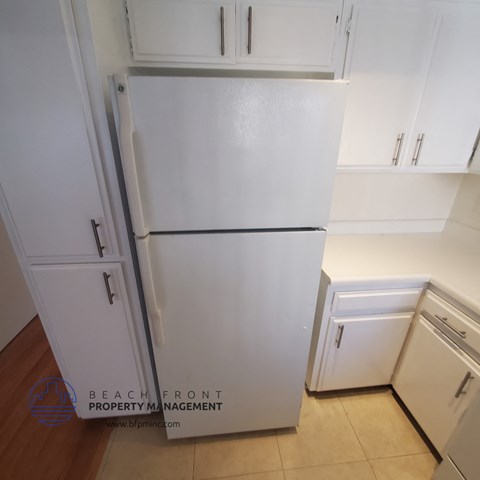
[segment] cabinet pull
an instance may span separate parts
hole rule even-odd
[[[468,371],[462,381],[460,385],[455,394],[455,398],[459,398],[461,396],[460,395],[468,393],[464,390],[464,389],[469,380],[473,379],[474,378],[470,371]]]
[[[336,347],[338,350],[340,347],[343,336],[344,330],[344,325],[339,325],[338,327],[336,341],[335,339]]]
[[[225,56],[225,25],[224,12],[224,8],[222,5],[220,8],[220,27],[221,43],[220,48],[221,52],[221,56]]]
[[[412,166],[416,166],[418,161],[423,144],[425,134],[423,133],[422,133],[418,135],[415,148],[414,154],[412,158]]]
[[[253,8],[249,5],[248,12],[248,35],[247,48],[247,52],[250,56],[252,49],[252,32],[253,12]]]
[[[109,281],[110,275],[105,272],[103,272],[103,276],[108,298],[110,305],[113,305],[113,298],[115,295],[115,293],[112,293]]]
[[[456,328],[448,322],[448,318],[446,317],[441,317],[441,316],[437,314],[433,315],[439,320],[446,326],[462,338],[466,339],[466,331],[461,331]]]
[[[397,166],[402,145],[404,137],[404,133],[403,132],[397,136],[396,144],[393,157],[392,160],[392,165]]]
[[[105,248],[105,246],[102,246],[100,240],[98,232],[98,228],[101,224],[97,223],[95,219],[91,219],[91,224],[96,244],[98,252],[100,258],[103,258],[103,251]]]

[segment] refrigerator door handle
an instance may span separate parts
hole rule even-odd
[[[148,316],[149,316],[152,328],[153,337],[156,345],[160,347],[165,344],[165,340],[162,315],[160,308],[158,306],[155,291],[150,259],[149,246],[149,241],[150,237],[139,239],[136,240],[138,258],[139,262],[144,294]]]
[[[119,139],[122,165],[129,202],[133,226],[136,236],[143,237],[149,234],[148,228],[145,225],[135,158],[134,139],[135,135],[134,126],[128,91],[128,80],[126,74],[114,75],[114,85],[120,126],[119,131]]]

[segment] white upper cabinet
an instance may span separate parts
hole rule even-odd
[[[316,71],[335,71],[334,54],[338,38],[343,0],[314,0],[290,1],[254,0],[250,2],[241,2],[233,0],[126,0],[132,55],[134,60],[170,63],[223,64],[235,64],[234,68],[247,68],[251,64],[258,68],[265,66],[272,68],[298,68]]]
[[[456,4],[449,4],[441,2],[438,21],[438,32],[425,87],[415,125],[407,162],[412,162],[419,167],[438,166],[454,166],[465,167],[471,155],[480,126],[480,63],[478,57],[480,50],[480,5]]]
[[[399,163],[414,117],[421,89],[421,78],[427,67],[428,54],[434,30],[435,14],[432,9],[402,6],[401,2],[392,3],[381,1],[358,1],[354,4],[346,66],[345,78],[350,80],[339,158],[339,166],[391,166]]]
[[[351,27],[347,19],[344,32],[349,35],[344,77],[351,80],[339,158],[339,167],[404,167],[422,171],[464,171],[472,152],[480,125],[480,65],[476,60],[480,46],[480,5],[471,3],[434,1],[427,2],[362,0],[354,0]]]
[[[231,0],[186,1],[180,0],[127,0],[128,17],[131,36],[133,59],[145,61],[220,63],[235,63],[235,2]]]
[[[63,24],[61,8],[57,0],[49,0],[46,4],[38,2],[7,2],[0,10],[0,60],[1,64],[0,87],[2,93],[0,99],[0,189],[14,224],[25,255],[30,258],[51,256],[85,258],[100,258],[96,240],[104,247],[101,254],[108,255],[115,252],[107,226],[107,210],[100,194],[101,176],[93,158],[98,155],[96,144],[90,142],[82,97],[79,90],[80,80],[72,64],[71,49]],[[99,226],[92,230],[91,219]]]
[[[333,53],[340,19],[342,3],[336,0],[285,2],[273,2],[257,0],[242,2],[237,3],[238,62],[255,64],[262,63],[268,64],[322,67],[333,70]]]

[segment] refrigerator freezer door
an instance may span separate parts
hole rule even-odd
[[[322,261],[325,231],[295,232],[191,234],[151,236],[148,246],[158,306],[162,312],[165,343],[155,346],[154,350],[165,418],[166,422],[179,422],[179,426],[167,427],[168,438],[176,438],[294,426],[298,424],[310,340]]]
[[[129,77],[115,76],[121,149],[129,198],[137,236],[142,236],[149,232],[235,229],[319,227],[327,224],[341,131],[347,83],[334,81],[279,79],[163,77]]]

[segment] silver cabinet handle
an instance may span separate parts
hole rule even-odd
[[[466,331],[461,331],[456,328],[448,322],[448,318],[446,317],[441,317],[441,316],[437,314],[433,315],[439,320],[446,326],[462,338],[466,339]]]
[[[115,295],[116,294],[112,293],[109,281],[110,275],[105,272],[103,272],[103,276],[108,298],[110,305],[113,305],[113,298]]]
[[[98,252],[100,258],[103,258],[103,251],[105,248],[105,246],[102,246],[100,240],[98,232],[98,227],[101,225],[97,223],[95,219],[91,219],[91,224],[96,244]]]
[[[344,325],[339,325],[338,327],[336,341],[335,339],[336,348],[339,349],[340,347],[343,336],[344,330]]]
[[[221,56],[225,56],[225,23],[224,12],[224,8],[222,5],[220,8],[220,25],[221,43],[220,48],[221,52]]]
[[[412,158],[412,164],[413,166],[417,165],[417,164],[420,154],[422,148],[425,135],[426,134],[422,133],[418,135],[414,152],[414,154]]]
[[[393,157],[392,159],[392,163],[394,166],[398,165],[399,156],[400,154],[403,141],[404,137],[404,133],[403,132],[397,136],[396,144]]]
[[[462,381],[460,385],[455,394],[455,398],[459,398],[461,396],[460,395],[468,393],[464,390],[464,389],[469,380],[473,379],[474,378],[471,372],[469,371],[468,371]]]
[[[252,49],[252,32],[253,12],[253,8],[249,5],[248,12],[248,35],[247,48],[247,52],[250,56]]]

